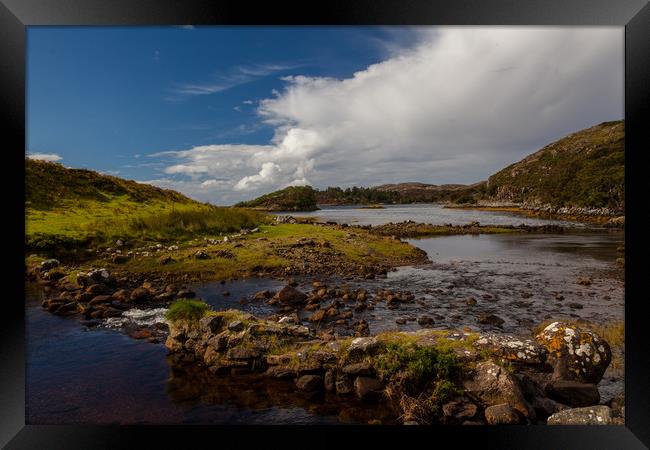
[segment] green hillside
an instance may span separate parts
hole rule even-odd
[[[194,201],[177,192],[101,174],[90,170],[66,168],[60,164],[26,159],[26,200],[26,243],[28,248],[38,249],[69,248],[92,242],[97,243],[110,242],[115,239],[133,239],[145,242],[187,238],[196,233],[211,234],[236,231],[246,227],[253,227],[264,219],[260,213],[232,208],[222,208]]]
[[[317,191],[310,186],[290,186],[290,187],[267,194],[250,201],[240,203],[235,206],[241,207],[256,208],[271,211],[313,211],[318,209],[317,204]]]
[[[571,134],[543,148],[520,161],[505,168],[489,178],[486,185],[485,199],[510,202],[558,206],[603,207],[622,212],[625,207],[624,179],[625,175],[625,137],[623,120],[603,123]]]

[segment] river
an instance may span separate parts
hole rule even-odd
[[[411,290],[418,301],[394,311],[377,302],[374,310],[358,314],[368,322],[372,333],[389,330],[414,330],[419,328],[415,318],[426,315],[434,319],[434,328],[465,327],[478,330],[490,329],[476,320],[480,314],[495,314],[504,320],[501,331],[528,334],[532,327],[545,319],[578,318],[603,321],[622,320],[624,315],[624,282],[616,266],[617,248],[625,241],[622,231],[588,229],[580,224],[529,218],[503,212],[446,209],[433,205],[392,205],[382,209],[335,207],[298,215],[316,217],[320,220],[372,225],[409,220],[438,224],[461,224],[477,221],[483,224],[506,225],[555,223],[573,226],[573,231],[561,234],[521,234],[435,237],[408,241],[427,252],[433,263],[424,266],[401,268],[382,279],[346,283],[372,290],[385,288]],[[64,318],[47,313],[40,307],[41,291],[28,285],[26,302],[27,342],[27,424],[76,423],[168,424],[181,423],[209,423],[310,424],[363,423],[367,420],[363,406],[353,402],[315,402],[295,396],[291,383],[260,383],[246,377],[220,380],[201,369],[180,371],[171,368],[164,345],[135,340],[120,331],[109,327],[89,330],[75,318]],[[277,289],[284,284],[278,280],[252,279],[190,286],[215,309],[238,308],[262,315],[273,312],[268,305],[239,300],[263,289]],[[575,282],[579,276],[591,276],[592,284],[584,287]],[[161,320],[161,313],[147,318],[133,317],[128,320]],[[467,305],[468,297],[476,299],[476,305]],[[407,319],[402,325],[395,322],[400,318]],[[302,280],[303,289],[311,280]]]

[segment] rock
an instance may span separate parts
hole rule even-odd
[[[274,296],[272,292],[268,290],[264,290],[264,291],[257,292],[253,297],[254,300],[264,300],[269,299]]]
[[[223,316],[209,316],[201,318],[199,322],[199,326],[201,331],[213,334],[219,333],[223,328]]]
[[[374,370],[371,364],[367,362],[356,363],[347,365],[342,368],[342,372],[349,375],[354,376],[369,376],[374,374]]]
[[[547,361],[554,367],[553,379],[564,379],[597,384],[601,379],[611,360],[611,350],[607,342],[591,330],[581,328],[562,322],[554,322],[546,327],[541,333],[536,336],[536,340],[547,349],[548,353]]]
[[[278,323],[283,324],[288,323],[295,324],[296,322],[295,318],[292,316],[282,316],[278,321]]]
[[[111,296],[112,295],[98,295],[93,298],[89,303],[91,305],[95,305],[105,303],[109,303],[113,300]]]
[[[304,303],[307,299],[307,295],[291,286],[287,285],[278,292],[275,296],[281,303],[285,304],[296,305]]]
[[[496,405],[504,403],[507,403],[522,413],[525,417],[534,418],[534,411],[530,405],[525,400],[517,379],[500,366],[491,361],[485,361],[478,364],[477,365],[472,378],[464,381],[465,394],[486,406]]]
[[[238,332],[243,330],[244,328],[244,324],[242,321],[236,320],[234,321],[229,323],[227,328],[231,331]]]
[[[477,412],[477,406],[473,403],[463,398],[459,398],[446,403],[442,405],[443,416],[448,419],[454,419],[460,421],[473,418]]]
[[[586,276],[582,276],[584,277],[579,277],[576,282],[577,282],[577,284],[585,286],[588,286],[592,284],[592,279]]]
[[[325,317],[326,311],[321,309],[316,311],[307,319],[311,322],[318,322],[322,321]]]
[[[195,292],[188,289],[182,289],[177,292],[177,296],[179,299],[182,298],[193,298],[196,296]]]
[[[366,355],[374,355],[381,348],[381,344],[376,337],[357,337],[351,341],[350,345],[348,349],[348,355],[352,358],[362,357]]]
[[[473,346],[480,350],[487,350],[492,354],[508,360],[529,364],[541,364],[545,362],[547,355],[547,349],[531,339],[522,339],[509,335],[487,333],[481,335],[479,339],[474,342]]]
[[[434,319],[428,316],[424,315],[417,319],[417,323],[422,327],[426,327],[430,326],[434,324]]]
[[[370,333],[369,327],[366,321],[365,320],[361,320],[354,323],[354,336],[368,336]]]
[[[325,372],[324,381],[324,387],[326,391],[334,391],[335,389],[335,381],[334,374],[333,370],[329,370]]]
[[[547,424],[552,425],[608,425],[612,423],[611,413],[611,409],[606,406],[601,405],[591,407],[568,409],[558,412],[550,416],[547,420]]]
[[[54,268],[59,266],[60,264],[59,260],[55,259],[48,259],[42,262],[41,261],[40,267],[42,271],[46,271]]]
[[[562,403],[575,407],[590,406],[599,404],[600,396],[596,385],[592,384],[588,384],[570,380],[554,380],[546,386],[546,391],[549,397]]]
[[[107,289],[105,285],[101,284],[92,284],[85,289],[85,292],[94,295],[98,295],[107,293]]]
[[[625,395],[618,395],[610,400],[608,403],[612,411],[612,417],[625,417]]]
[[[347,395],[352,393],[354,389],[353,384],[348,376],[344,376],[337,379],[335,383],[336,395]]]
[[[365,401],[369,401],[378,399],[382,395],[383,389],[383,384],[378,379],[364,376],[360,376],[355,379],[354,384],[355,393],[360,400]]]
[[[481,324],[485,324],[494,326],[499,327],[505,322],[503,319],[493,314],[483,314],[479,316],[478,321]]]
[[[158,263],[161,265],[165,265],[171,263],[173,260],[171,256],[167,255],[163,256],[162,256],[158,259]]]
[[[401,325],[406,324],[407,320],[403,318],[398,318],[394,321],[398,324]]]
[[[119,289],[112,294],[112,299],[121,302],[125,302],[129,300],[130,296],[130,292],[127,290],[123,289]]]
[[[563,410],[569,408],[564,405],[546,397],[539,396],[535,396],[530,401],[531,405],[535,410],[538,418],[542,417],[543,418],[547,417],[555,413]]]
[[[504,402],[503,404],[495,405],[487,407],[484,412],[486,420],[489,425],[510,425],[522,423],[522,416],[520,412],[508,404]]]
[[[466,304],[469,306],[473,306],[477,304],[477,300],[473,297],[470,297],[466,299]]]
[[[194,254],[194,258],[197,259],[209,259],[210,257],[207,252],[206,252],[203,250],[199,250]]]
[[[579,303],[575,302],[572,302],[568,304],[569,307],[573,309],[583,309],[583,305]]]
[[[87,275],[88,278],[94,281],[103,283],[107,283],[111,281],[110,272],[106,269],[102,268],[100,269],[94,269],[88,272]]]
[[[131,292],[130,299],[132,301],[137,302],[145,300],[149,297],[150,294],[148,290],[142,287],[138,287]]]
[[[316,375],[303,375],[297,379],[295,383],[298,389],[303,391],[312,392],[321,390],[324,386],[323,377]]]
[[[227,354],[227,358],[231,359],[240,360],[247,360],[257,358],[260,356],[260,352],[252,348],[236,347],[229,350]]]

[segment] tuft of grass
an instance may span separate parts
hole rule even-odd
[[[440,350],[431,346],[421,346],[412,343],[402,344],[393,342],[386,345],[386,351],[377,358],[377,367],[382,378],[389,379],[401,372],[414,385],[422,385],[432,380],[438,381],[454,379],[459,376],[462,368],[452,350]]]
[[[178,300],[170,305],[170,307],[165,315],[166,319],[172,322],[183,320],[184,321],[197,321],[203,317],[208,311],[208,305],[201,300]]]

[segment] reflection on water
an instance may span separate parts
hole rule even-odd
[[[364,225],[379,225],[391,222],[395,223],[410,220],[417,222],[433,224],[446,224],[461,225],[476,221],[486,225],[539,225],[552,224],[584,228],[582,224],[574,222],[533,218],[510,212],[500,211],[490,211],[447,208],[434,204],[414,204],[410,205],[385,205],[383,209],[364,209],[358,206],[324,206],[319,210],[311,212],[279,212],[280,215],[288,214],[303,217],[314,217],[323,222],[328,221],[351,224]]]

